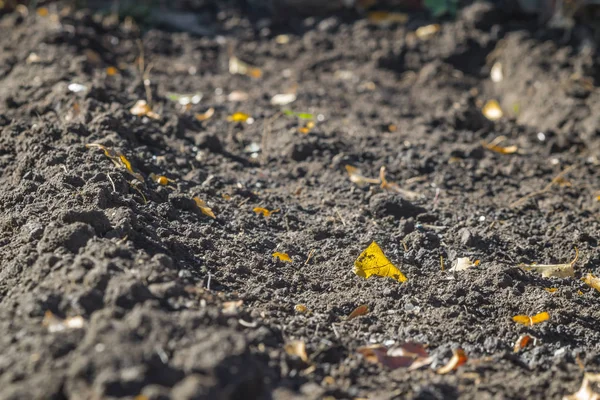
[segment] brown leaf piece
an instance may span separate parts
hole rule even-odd
[[[367,362],[382,365],[390,369],[405,368],[412,370],[431,364],[432,360],[423,346],[416,343],[405,343],[396,347],[388,348],[382,345],[374,345],[357,348],[357,352],[363,356]]]
[[[446,374],[455,370],[460,366],[466,363],[468,359],[465,353],[462,349],[453,350],[453,356],[446,365],[438,369],[437,372],[439,374]]]
[[[356,307],[348,316],[345,321],[347,321],[351,320],[360,316],[366,315],[369,311],[369,309],[367,305],[363,305]]]
[[[308,357],[306,351],[306,346],[304,341],[300,340],[295,340],[288,343],[284,346],[285,351],[290,355],[299,357],[303,361],[306,363],[308,362]]]

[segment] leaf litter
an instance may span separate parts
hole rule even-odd
[[[366,315],[369,311],[369,307],[366,305],[362,305],[357,307],[346,317],[346,321],[349,321],[360,316]]]
[[[467,362],[468,358],[465,353],[463,349],[454,349],[452,357],[447,364],[435,371],[439,374],[447,374],[455,370],[459,367]]]
[[[257,214],[261,214],[266,218],[270,217],[272,214],[280,211],[279,209],[271,210],[271,211],[265,208],[259,207],[255,207],[254,209],[253,207],[253,212]]]
[[[599,385],[600,381],[600,373],[593,373],[585,372],[580,389],[575,393],[563,397],[563,400],[600,400],[600,393],[594,391],[593,384]]]
[[[378,344],[360,347],[357,349],[357,353],[361,354],[366,361],[373,364],[378,364],[383,366],[392,370],[400,368],[406,368],[410,371],[432,364],[433,360],[429,355],[424,346],[416,343],[412,343],[408,342],[395,346],[389,348],[383,345]]]
[[[531,271],[540,273],[544,277],[554,277],[559,278],[574,277],[574,266],[578,259],[579,255],[578,249],[575,247],[575,257],[571,262],[563,264],[519,264],[518,267],[525,271]]]
[[[287,354],[300,358],[303,362],[308,363],[309,359],[306,350],[306,345],[304,341],[300,340],[293,340],[284,345],[284,349]]]
[[[96,143],[91,143],[84,145],[88,148],[97,148],[101,149],[104,153],[118,168],[125,169],[128,173],[141,182],[144,182],[144,178],[140,173],[136,172],[132,169],[131,164],[127,158],[121,153],[113,149],[107,147],[103,145]]]
[[[354,273],[357,275],[366,279],[373,275],[383,277],[391,278],[400,282],[408,281],[406,277],[385,255],[383,251],[374,240],[360,255],[354,263]]]
[[[485,148],[491,151],[501,154],[505,155],[512,154],[516,153],[518,151],[518,147],[516,145],[506,146],[507,147],[500,146],[500,143],[507,140],[507,136],[499,136],[495,138],[495,139],[488,143],[485,141],[481,141],[481,145]]]
[[[211,208],[209,208],[205,202],[206,201],[204,201],[198,197],[194,197],[193,199],[198,207],[201,211],[204,214],[214,219],[216,219],[216,217],[214,213]]]
[[[292,262],[292,260],[290,256],[286,253],[280,252],[275,252],[272,254],[273,258],[279,259],[280,261],[287,262]]]
[[[517,315],[512,318],[514,322],[523,325],[532,327],[533,325],[547,321],[550,319],[550,314],[547,312],[542,312],[532,316],[524,315]]]
[[[462,271],[478,265],[480,264],[480,260],[476,260],[473,262],[467,257],[461,257],[456,260],[452,268],[449,269],[449,271]]]

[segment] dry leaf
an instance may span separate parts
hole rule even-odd
[[[492,121],[495,121],[503,117],[503,112],[499,104],[496,100],[490,100],[483,106],[482,111],[483,115],[488,119]]]
[[[294,306],[295,311],[300,313],[304,313],[308,312],[308,308],[304,305],[302,304],[298,304]]]
[[[308,357],[306,351],[306,346],[303,340],[295,340],[288,343],[284,346],[285,351],[290,355],[299,357],[303,361],[308,364]]]
[[[79,329],[83,328],[85,324],[85,320],[81,316],[71,317],[64,319],[65,320],[59,318],[50,311],[48,310],[45,314],[42,323],[48,330],[51,333],[60,332],[69,329]]]
[[[361,173],[359,169],[350,165],[345,165],[345,168],[352,182],[360,186],[363,186],[367,184],[380,184],[380,179],[367,178],[361,175]]]
[[[140,116],[146,116],[150,118],[156,119],[160,119],[160,116],[154,112],[152,110],[145,100],[138,100],[135,104],[130,110],[130,111],[133,115]]]
[[[292,262],[292,260],[290,256],[286,253],[280,252],[274,252],[272,256],[275,258],[277,258],[282,261],[285,262]]]
[[[246,92],[238,90],[233,90],[227,97],[228,101],[235,102],[243,102],[249,99],[249,94]]]
[[[517,315],[512,318],[514,322],[527,326],[532,326],[539,323],[549,320],[550,316],[548,312],[542,312],[533,316],[523,315]]]
[[[386,25],[394,23],[404,24],[408,21],[409,15],[402,13],[379,11],[368,12],[367,18],[368,22],[373,24],[380,25]]]
[[[37,14],[42,17],[45,17],[49,15],[49,11],[48,8],[44,7],[43,7],[36,9]]]
[[[592,274],[588,273],[586,277],[583,279],[586,284],[591,287],[597,290],[598,291],[600,291],[600,278],[596,277]]]
[[[423,40],[427,40],[440,31],[440,27],[441,28],[439,24],[430,24],[432,25],[428,25],[420,27],[415,31],[415,35],[420,39]]]
[[[145,182],[143,176],[133,170],[129,161],[124,155],[112,149],[100,144],[94,143],[84,145],[88,148],[97,148],[101,149],[108,158],[119,168],[125,169],[128,173],[141,182]]]
[[[250,115],[242,112],[235,112],[234,114],[230,115],[227,119],[228,121],[233,122],[245,122],[252,123],[248,121],[250,120],[254,121],[253,120]]]
[[[495,62],[492,67],[490,73],[491,80],[496,83],[501,82],[503,79],[503,71],[502,64],[499,62]]]
[[[367,362],[375,364],[380,364],[390,369],[405,368],[412,370],[431,364],[432,360],[422,345],[414,343],[404,343],[404,344],[390,348],[380,345],[372,345],[357,348],[357,352],[363,356]]]
[[[528,345],[532,339],[533,338],[529,335],[525,334],[519,337],[515,343],[513,349],[514,353],[517,353]]]
[[[202,213],[214,219],[216,219],[216,217],[212,210],[208,207],[206,203],[198,197],[194,197],[193,199],[196,203],[196,204],[200,209]]]
[[[233,315],[238,313],[239,309],[242,305],[243,304],[243,300],[238,300],[236,301],[232,301],[224,302],[222,306],[222,310],[223,314],[228,315]]]
[[[275,213],[279,211],[279,209],[277,209],[270,211],[267,209],[259,207],[256,207],[252,210],[257,214],[261,214],[265,217],[269,217],[274,213]]]
[[[439,374],[446,374],[457,369],[461,365],[465,364],[468,359],[465,353],[462,349],[453,350],[453,356],[446,365],[438,369],[437,372]]]
[[[281,105],[279,106],[290,104],[295,101],[297,97],[295,93],[287,93],[285,94],[277,94],[272,97],[270,101],[272,105]]]
[[[554,292],[558,291],[558,288],[545,288],[543,289],[550,293],[556,293]]]
[[[360,316],[366,315],[369,311],[369,309],[367,305],[362,305],[357,307],[347,316],[346,321],[348,321]]]
[[[463,257],[457,259],[453,267],[448,270],[451,271],[460,271],[468,269],[474,266],[478,266],[480,264],[480,260],[475,260],[477,261],[473,262],[467,257]]]
[[[534,271],[540,273],[544,277],[555,277],[559,278],[574,277],[574,266],[578,258],[578,250],[579,249],[575,248],[575,257],[570,263],[562,264],[519,264],[518,267],[526,271]]]
[[[231,56],[229,60],[229,72],[232,74],[239,74],[249,76],[253,78],[260,78],[262,75],[262,71],[258,68],[256,68],[242,61],[235,56]]]
[[[199,121],[204,121],[209,119],[214,115],[215,111],[215,109],[211,107],[208,110],[203,113],[197,113],[195,114],[195,118]]]
[[[150,179],[159,184],[165,186],[169,184],[170,183],[174,182],[174,181],[166,177],[161,175],[157,175],[153,173],[152,173],[149,175]]]
[[[581,386],[578,392],[571,395],[565,396],[564,395],[563,400],[600,400],[600,394],[593,391],[592,383],[600,383],[600,373],[585,373]]]
[[[403,282],[407,280],[406,276],[395,266],[391,262],[385,255],[380,247],[373,241],[366,250],[364,250],[354,263],[354,273],[359,276],[364,278],[368,278],[372,275],[387,277]]]
[[[518,146],[514,145],[504,147],[499,145],[499,144],[507,139],[505,136],[497,136],[492,142],[488,143],[484,141],[481,141],[481,145],[485,148],[492,151],[496,152],[500,154],[515,154],[518,150]]]

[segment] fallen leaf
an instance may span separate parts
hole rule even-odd
[[[502,64],[499,62],[495,62],[492,67],[490,73],[491,80],[496,83],[501,82],[503,79],[503,71]]]
[[[366,279],[373,275],[392,278],[401,282],[405,282],[407,279],[405,275],[395,266],[391,262],[385,255],[382,250],[374,240],[360,255],[354,263],[354,273],[357,275]]]
[[[247,122],[251,119],[251,115],[241,112],[235,112],[234,114],[230,115],[227,119],[228,121],[233,122]]]
[[[367,13],[367,18],[368,22],[373,24],[380,25],[386,25],[394,23],[403,24],[407,22],[409,18],[407,14],[394,12],[376,11]]]
[[[160,119],[160,116],[154,112],[152,110],[145,100],[138,100],[135,104],[130,110],[130,111],[133,115],[140,116],[146,116],[153,119]]]
[[[101,149],[108,158],[119,168],[125,169],[128,173],[141,182],[145,182],[143,176],[133,170],[129,161],[124,155],[112,149],[100,144],[94,143],[84,145],[88,148],[97,148]]]
[[[107,76],[113,76],[117,74],[119,72],[117,68],[113,66],[110,66],[106,68],[106,72]]]
[[[60,332],[65,330],[72,329],[79,329],[83,328],[85,324],[85,320],[81,316],[69,317],[64,320],[58,317],[48,310],[45,313],[42,325],[46,327],[50,333]]]
[[[216,217],[214,213],[211,208],[209,208],[205,202],[198,197],[194,197],[193,199],[196,203],[196,204],[200,209],[202,213],[214,219],[216,219]]]
[[[254,67],[249,64],[242,61],[235,56],[231,56],[229,60],[229,72],[232,74],[239,74],[249,76],[253,78],[260,78],[262,75],[262,71],[258,68]]]
[[[420,27],[415,31],[415,34],[419,39],[424,40],[430,39],[431,37],[439,32],[441,28],[439,24],[430,24],[432,25],[428,25]]]
[[[523,315],[517,315],[512,318],[514,322],[527,326],[532,326],[539,323],[549,320],[550,316],[548,312],[542,312],[533,316]]]
[[[232,198],[232,196],[226,193],[223,193],[222,196],[223,199],[227,201],[230,201]]]
[[[36,11],[39,16],[44,17],[48,16],[49,15],[49,11],[48,8],[44,7],[41,7],[36,10]]]
[[[369,309],[367,305],[362,305],[357,307],[347,316],[346,321],[347,321],[351,320],[360,316],[366,315],[368,313]]]
[[[159,175],[152,173],[149,175],[150,179],[159,184],[165,186],[173,182],[172,180],[162,175]]]
[[[518,267],[526,271],[532,271],[540,273],[544,277],[555,277],[559,278],[574,277],[574,266],[578,258],[578,250],[579,249],[575,248],[575,257],[570,263],[562,264],[519,264]]]
[[[481,263],[478,259],[474,262],[473,262],[467,257],[463,257],[457,259],[453,267],[448,270],[451,271],[460,271],[468,269],[472,267],[477,266]]]
[[[290,104],[295,101],[297,97],[295,93],[288,93],[284,94],[277,94],[272,97],[270,101],[272,105],[286,105]]]
[[[483,115],[488,119],[492,121],[495,121],[503,117],[503,112],[499,104],[496,100],[490,100],[483,106],[482,111]]]
[[[284,346],[285,351],[290,355],[299,357],[303,361],[308,364],[308,357],[306,351],[306,346],[303,340],[295,340],[288,343]]]
[[[592,274],[588,273],[584,279],[583,277],[583,281],[589,286],[597,290],[598,291],[600,291],[600,278],[596,277]]]
[[[543,289],[550,293],[556,293],[554,292],[558,291],[558,288],[545,288]]]
[[[404,343],[404,344],[390,348],[380,345],[372,345],[357,348],[357,352],[363,356],[367,362],[382,365],[390,369],[407,368],[413,370],[431,364],[432,360],[422,345],[414,343]]]
[[[351,182],[352,182],[360,186],[363,186],[367,184],[379,184],[381,180],[372,178],[367,178],[362,175],[359,169],[353,166],[349,165],[345,165],[345,168],[350,178]]]
[[[488,143],[484,141],[481,141],[481,145],[485,148],[491,151],[497,152],[497,153],[506,155],[509,154],[515,154],[518,150],[518,146],[514,145],[504,147],[499,145],[499,144],[507,139],[505,136],[497,136],[492,142]]]
[[[519,337],[515,343],[513,349],[514,353],[517,353],[528,345],[532,339],[533,338],[529,335],[525,334]]]
[[[581,290],[578,290],[577,293],[580,297],[581,296],[584,294]]]
[[[308,308],[304,305],[302,304],[298,304],[294,306],[295,311],[296,311],[300,313],[304,313],[308,312]]]
[[[255,207],[254,209],[253,207],[253,212],[255,212],[257,214],[261,214],[265,217],[269,217],[274,213],[278,212],[280,210],[278,209],[270,211],[267,209],[259,207]]]
[[[462,349],[453,350],[453,356],[446,365],[438,369],[437,372],[439,374],[446,374],[457,369],[461,365],[465,364],[468,359],[465,353]]]
[[[208,110],[203,113],[197,113],[195,114],[195,118],[199,121],[205,121],[209,119],[214,115],[215,111],[215,109],[211,107]]]
[[[274,252],[272,256],[275,258],[277,258],[280,260],[284,262],[292,262],[292,260],[288,254],[287,253],[279,252]]]
[[[238,300],[236,301],[232,301],[224,302],[222,306],[222,310],[223,314],[228,315],[233,315],[238,313],[239,309],[242,305],[243,304],[243,300]]]
[[[593,391],[592,383],[600,383],[600,373],[584,373],[584,377],[580,388],[577,393],[563,397],[563,400],[600,400],[600,394]]]

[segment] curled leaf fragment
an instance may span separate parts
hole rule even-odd
[[[588,273],[584,279],[583,277],[583,281],[589,286],[597,290],[598,291],[600,291],[600,278],[596,277],[592,274]]]
[[[517,353],[524,348],[531,342],[533,338],[529,335],[525,334],[520,336],[519,337],[515,343],[513,349],[513,353]]]
[[[480,264],[480,260],[476,260],[473,262],[467,257],[462,257],[457,259],[453,267],[448,270],[451,271],[460,271],[468,269],[472,267],[477,266]]]
[[[361,347],[357,348],[357,352],[362,355],[367,362],[374,364],[379,364],[390,369],[407,368],[413,370],[431,364],[432,360],[423,346],[416,343],[405,343],[388,349],[387,347],[380,344]]]
[[[366,315],[369,311],[369,309],[367,305],[362,305],[357,307],[347,316],[346,321],[347,321],[351,320],[360,316]]]
[[[450,372],[455,370],[462,365],[465,364],[468,359],[465,353],[462,349],[453,350],[453,356],[446,365],[438,369],[437,372],[439,374],[446,374]]]
[[[198,197],[194,197],[193,199],[198,207],[201,211],[204,214],[214,219],[216,219],[216,217],[214,213],[211,208],[209,208],[205,202],[206,201],[204,201]]]
[[[482,111],[483,115],[489,120],[494,121],[498,120],[503,117],[503,112],[498,101],[494,100],[490,100],[483,106]]]
[[[560,264],[519,264],[518,267],[526,271],[532,271],[540,273],[544,277],[555,277],[559,278],[574,277],[574,266],[578,259],[578,250],[579,249],[575,248],[575,257],[570,263]]]
[[[277,258],[281,261],[286,262],[292,262],[292,260],[290,256],[286,253],[280,252],[274,252],[272,256],[275,258]]]
[[[80,316],[70,317],[63,320],[55,315],[51,311],[47,310],[45,314],[42,323],[48,330],[51,333],[59,332],[71,329],[79,329],[83,328],[85,324],[85,320]]]
[[[308,312],[308,308],[304,305],[302,304],[298,304],[294,306],[294,310],[297,312],[301,313],[305,313]]]
[[[432,24],[424,26],[418,28],[415,32],[415,34],[419,39],[424,40],[430,39],[432,37],[440,31],[441,27],[439,24]]]
[[[357,275],[366,279],[373,275],[392,278],[400,282],[405,282],[407,279],[405,275],[387,258],[377,243],[373,241],[360,255],[354,263],[354,273]]]
[[[259,207],[256,207],[252,210],[257,214],[261,214],[265,217],[269,217],[274,213],[278,212],[280,210],[278,209],[277,209],[270,211],[268,209]]]
[[[481,141],[481,145],[488,150],[493,151],[497,153],[506,155],[509,154],[515,154],[518,150],[518,146],[514,145],[504,147],[499,144],[507,139],[505,136],[498,136],[493,140],[489,143],[485,142],[486,141]]]
[[[305,342],[301,340],[295,340],[288,343],[284,346],[285,351],[290,355],[300,358],[303,362],[308,363],[308,355],[307,355]]]
[[[129,161],[124,155],[117,151],[100,144],[96,143],[91,143],[84,145],[88,148],[97,148],[101,149],[104,153],[113,163],[116,167],[124,169],[131,175],[135,178],[141,182],[145,182],[143,176],[133,170]]]
[[[547,312],[542,312],[533,316],[523,315],[517,315],[512,318],[514,322],[527,326],[532,326],[539,323],[546,321],[550,319],[550,314]]]
[[[131,114],[132,114],[136,116],[146,116],[153,119],[160,119],[160,117],[157,113],[153,112],[150,106],[146,101],[147,100],[138,100],[135,104],[130,110]]]
[[[151,180],[163,186],[165,186],[169,184],[169,183],[173,183],[174,181],[162,175],[158,175],[153,173],[152,172],[149,176]]]

